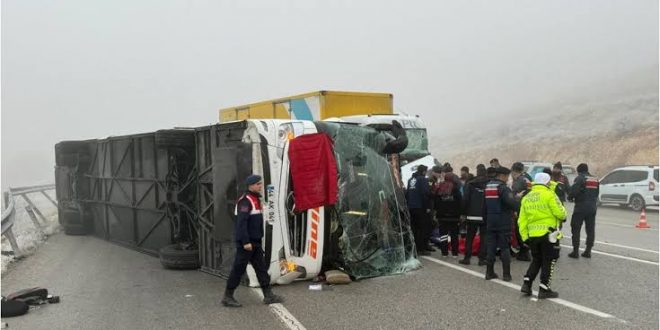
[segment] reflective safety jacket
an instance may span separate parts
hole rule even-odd
[[[566,210],[553,190],[546,186],[541,184],[534,184],[530,192],[522,199],[518,221],[518,227],[522,240],[525,241],[531,237],[541,237],[558,228],[560,224],[566,217]]]

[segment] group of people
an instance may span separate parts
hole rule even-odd
[[[420,165],[407,185],[406,197],[411,216],[411,225],[418,255],[428,255],[435,250],[432,243],[439,247],[443,256],[458,257],[460,225],[464,224],[466,229],[465,254],[459,263],[469,265],[472,255],[473,240],[478,232],[480,241],[478,256],[480,266],[486,265],[486,280],[498,278],[494,268],[498,250],[502,266],[502,280],[511,281],[510,263],[512,250],[518,260],[531,262],[525,275],[521,291],[529,295],[532,291],[531,286],[540,271],[539,298],[553,298],[558,296],[557,292],[551,290],[550,285],[555,262],[559,256],[559,240],[562,236],[561,229],[567,217],[564,204],[567,200],[575,203],[571,224],[573,250],[568,256],[572,258],[579,258],[580,235],[582,224],[586,224],[586,248],[580,256],[590,258],[594,241],[595,219],[599,185],[598,180],[589,174],[587,163],[577,166],[578,176],[571,186],[563,173],[560,161],[533,177],[526,173],[523,163],[517,162],[509,169],[500,165],[498,159],[492,159],[488,168],[481,164],[476,167],[476,175],[470,175],[468,167],[462,167],[460,176],[454,174],[451,164],[446,163],[442,166],[434,166],[429,173],[427,166]],[[517,246],[512,246],[512,233],[516,238]],[[437,229],[437,238],[431,234]]]

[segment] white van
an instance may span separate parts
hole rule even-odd
[[[630,206],[634,211],[639,211],[648,206],[657,206],[659,203],[658,186],[659,166],[627,166],[618,168],[611,171],[600,180],[600,185],[599,202],[604,203],[617,203],[622,206]]]

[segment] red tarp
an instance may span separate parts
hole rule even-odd
[[[290,141],[288,154],[290,161],[290,167],[293,185],[295,204],[295,211],[301,211],[327,205],[331,205],[336,203],[338,190],[337,183],[337,167],[332,148],[332,141],[325,133],[317,133],[315,134],[308,134],[300,136]]]

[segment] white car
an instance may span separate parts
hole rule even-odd
[[[622,206],[630,206],[634,211],[639,211],[648,206],[656,206],[659,204],[658,185],[659,166],[627,166],[619,168],[613,170],[603,177],[600,181],[599,202],[604,203],[617,203]]]
[[[531,161],[523,161],[524,168],[527,173],[533,178],[538,173],[542,172],[544,168],[548,168],[552,169],[554,164],[548,163],[539,162]],[[574,166],[570,165],[562,165],[562,173],[567,177],[569,184],[572,184],[577,176],[577,172]]]
[[[578,175],[575,167],[571,165],[562,165],[562,170],[563,174],[567,177],[569,184],[572,184],[577,176]]]
[[[544,168],[548,168],[552,169],[553,165],[551,163],[547,163],[532,161],[521,161],[524,166],[524,171],[529,174],[533,179],[537,173],[541,173],[542,172]]]

